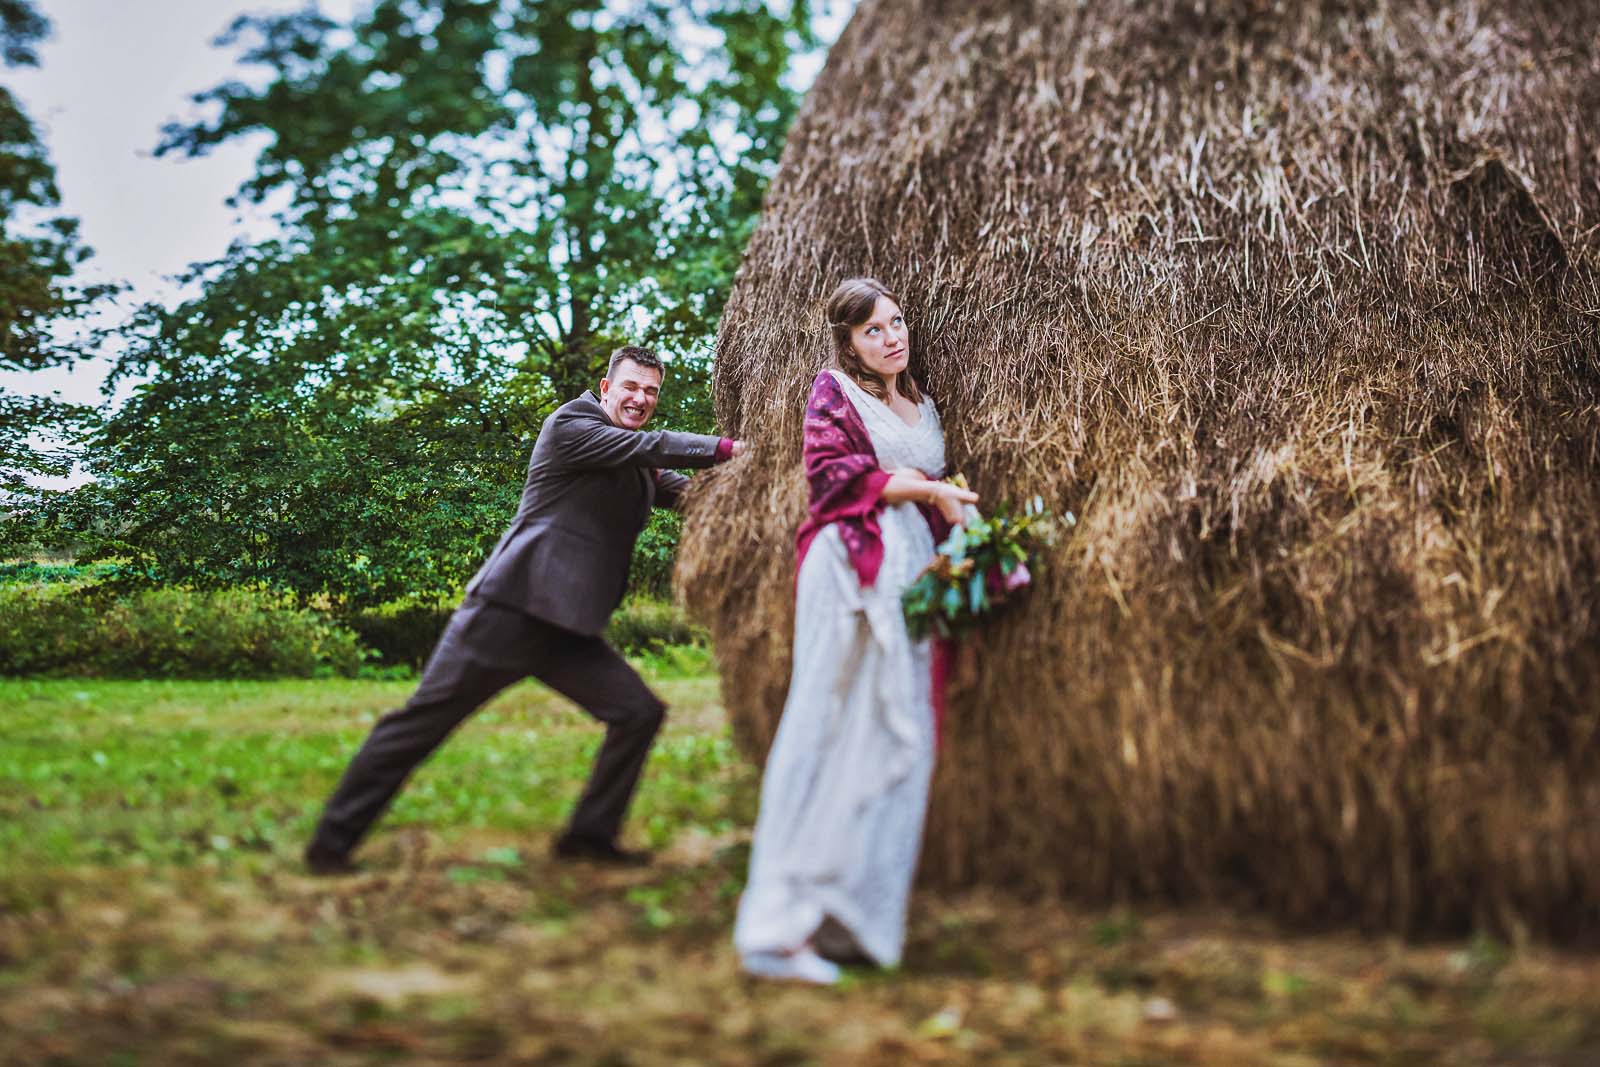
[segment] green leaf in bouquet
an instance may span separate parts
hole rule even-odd
[[[961,611],[963,604],[962,591],[959,586],[953,584],[945,589],[942,604],[944,615],[949,618],[953,619],[957,617]]]
[[[977,570],[971,577],[968,584],[968,604],[970,612],[974,615],[982,613],[987,608],[987,601],[986,578],[983,570]]]
[[[966,532],[964,527],[956,526],[950,533],[943,544],[939,546],[938,551],[947,556],[954,562],[958,562],[966,557]]]

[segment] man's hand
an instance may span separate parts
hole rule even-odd
[[[732,458],[739,458],[747,449],[745,442],[741,440],[735,439],[732,444],[732,449],[731,454]]]

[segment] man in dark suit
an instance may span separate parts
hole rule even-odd
[[[341,873],[353,869],[349,856],[410,774],[465,718],[504,688],[531,674],[606,724],[606,735],[584,792],[554,850],[559,857],[625,864],[647,863],[649,854],[619,849],[616,836],[666,707],[600,635],[622,597],[632,551],[652,506],[675,506],[689,479],[667,468],[705,468],[741,452],[743,444],[719,437],[663,431],[641,432],[655,409],[663,374],[661,362],[650,349],[630,345],[615,351],[599,390],[563,404],[544,424],[533,449],[520,505],[510,527],[467,587],[464,603],[452,615],[409,702],[379,720],[329,800],[304,857],[315,873]]]

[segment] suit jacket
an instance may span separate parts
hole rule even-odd
[[[584,634],[599,634],[622,597],[634,546],[653,506],[674,506],[689,479],[665,467],[709,468],[716,461],[720,437],[667,431],[633,431],[613,425],[591,391],[559,407],[544,423],[531,455],[525,486],[515,519],[466,589],[468,595],[510,607],[563,628]]]

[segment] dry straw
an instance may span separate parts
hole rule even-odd
[[[788,683],[794,531],[804,512],[799,433],[807,383],[828,357],[818,302],[844,276],[874,274],[905,295],[921,374],[945,415],[952,461],[992,503],[1038,493],[1082,517],[1023,611],[986,635],[981,679],[954,701],[928,833],[923,878],[1025,886],[1080,898],[1228,902],[1307,922],[1348,921],[1402,931],[1467,929],[1592,938],[1600,922],[1600,4],[1552,0],[1279,2],[1228,0],[966,3],[865,0],[833,51],[793,131],[721,324],[715,392],[720,419],[756,446],[752,456],[713,475],[691,505],[679,584],[716,639],[727,707],[752,758],[765,753]]]

